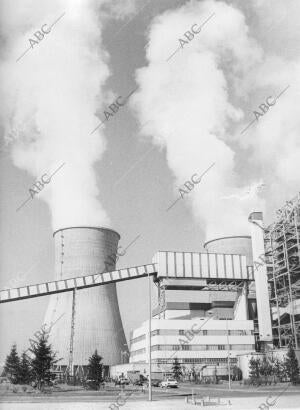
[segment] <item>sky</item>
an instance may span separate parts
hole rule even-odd
[[[13,287],[53,280],[54,274],[53,230],[70,225],[86,225],[110,227],[120,233],[123,249],[140,234],[138,239],[118,261],[118,268],[150,263],[157,250],[203,251],[203,241],[225,235],[249,235],[248,215],[252,211],[263,211],[267,225],[274,219],[276,210],[299,191],[299,116],[297,112],[297,98],[299,94],[299,2],[292,0],[273,2],[269,0],[237,1],[193,1],[171,0],[156,1],[57,0],[53,1],[23,0],[12,2],[1,0],[1,94],[3,102],[0,115],[1,149],[1,223],[0,287]],[[30,336],[41,326],[48,302],[48,297],[0,305],[1,336],[0,364],[13,342],[17,342],[19,350],[24,349]],[[117,284],[120,309],[126,335],[147,318],[147,280],[140,279]],[[30,197],[30,189],[44,175],[52,174],[63,165],[39,193]],[[30,49],[35,31],[48,28],[58,19],[49,32]],[[117,100],[124,103],[113,115],[108,115],[108,107]],[[153,308],[157,302],[153,284]],[[29,196],[29,201],[18,209]]]

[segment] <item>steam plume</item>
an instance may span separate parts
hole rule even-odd
[[[205,225],[207,239],[222,234],[242,234],[249,231],[247,217],[252,210],[265,210],[265,202],[262,198],[262,192],[254,191],[246,200],[240,201],[241,195],[251,186],[263,183],[268,187],[264,195],[268,200],[274,193],[274,171],[280,177],[288,171],[294,181],[300,178],[294,174],[294,165],[290,165],[291,169],[283,169],[283,163],[274,163],[274,152],[278,156],[281,151],[279,145],[282,141],[283,129],[288,130],[285,120],[295,116],[296,105],[289,115],[283,105],[276,121],[271,114],[252,128],[246,136],[241,137],[240,132],[248,121],[248,117],[256,107],[253,103],[255,94],[264,87],[265,97],[270,96],[270,90],[284,88],[288,75],[295,77],[296,65],[289,65],[285,68],[286,61],[268,54],[264,44],[258,36],[253,36],[258,19],[262,19],[262,15],[251,9],[252,19],[246,20],[246,15],[250,13],[221,1],[208,0],[203,2],[191,1],[179,8],[164,13],[154,19],[149,31],[149,46],[146,51],[147,65],[137,71],[136,78],[141,90],[132,98],[132,104],[142,124],[149,121],[142,131],[144,135],[153,136],[153,143],[165,148],[168,165],[173,172],[176,186],[182,186],[196,171],[200,175],[212,162],[217,163],[193,191],[188,200],[199,224]],[[215,14],[194,38],[180,49],[172,58],[167,59],[179,45],[179,38],[186,40],[184,33],[197,23],[196,30],[211,14]],[[295,164],[291,145],[289,149],[290,164]],[[271,166],[272,172],[264,167],[266,163]],[[270,125],[270,134],[264,129]],[[256,23],[249,28],[249,21]],[[276,127],[275,141],[273,141],[274,131]]]
[[[104,5],[104,16],[110,6],[107,1],[59,0],[54,1],[22,0],[12,2],[8,1],[1,1],[2,13],[2,36],[5,40],[2,56],[2,95],[6,102],[1,114],[6,137],[10,140],[12,157],[15,165],[25,170],[38,179],[48,171],[48,176],[63,163],[66,164],[38,196],[49,204],[52,214],[54,230],[62,226],[83,224],[92,225],[109,225],[109,220],[98,199],[99,192],[93,167],[96,161],[100,159],[105,149],[105,142],[101,129],[94,133],[90,133],[100,121],[94,115],[105,103],[106,94],[101,90],[110,73],[108,67],[108,56],[102,45],[103,13],[98,12],[100,7]],[[46,31],[62,13],[66,13],[42,40],[36,44],[16,63],[16,59],[30,46],[29,39],[38,40],[32,35],[46,23]],[[122,7],[122,2],[112,2],[116,12],[120,18]],[[129,10],[127,0],[123,6]]]

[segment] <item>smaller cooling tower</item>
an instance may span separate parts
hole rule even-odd
[[[121,362],[121,354],[127,351],[125,337],[121,320],[115,284],[108,284],[100,286],[77,291],[74,305],[72,292],[61,293],[51,296],[44,323],[52,323],[59,319],[52,328],[50,337],[53,347],[58,353],[58,357],[63,359],[58,363],[63,366],[69,366],[72,311],[74,311],[73,342],[73,366],[87,366],[89,358],[96,349],[103,358],[104,365],[113,365]],[[58,280],[100,273],[107,271],[109,264],[112,271],[115,267],[115,258],[120,237],[118,233],[110,229],[91,227],[71,227],[58,230],[54,233],[55,249],[55,279]]]
[[[250,236],[230,236],[228,237],[222,237],[218,238],[208,241],[204,244],[204,248],[206,249],[208,253],[236,254],[245,255],[246,257],[246,262],[249,267],[253,264],[252,249],[252,244]]]

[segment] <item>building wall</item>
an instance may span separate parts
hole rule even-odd
[[[242,321],[203,319],[198,318],[197,320],[162,320],[153,319],[151,324],[152,332],[151,342],[152,348],[152,358],[153,362],[172,362],[175,357],[184,363],[192,363],[194,358],[199,363],[222,363],[226,362],[228,355],[228,342],[230,349],[229,353],[232,359],[240,354],[254,351],[253,321],[244,320]],[[146,362],[148,359],[148,321],[132,332],[132,339],[130,343],[130,362],[134,363],[141,362]],[[227,327],[229,332],[227,337]]]

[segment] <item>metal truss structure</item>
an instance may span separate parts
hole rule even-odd
[[[206,282],[207,282],[205,286],[203,286],[202,290],[213,291],[241,291],[245,285],[243,284],[247,282],[243,282],[235,280],[225,280],[221,281],[211,280],[206,280]]]
[[[286,347],[291,340],[295,348],[300,347],[300,244],[300,193],[296,197],[286,203],[277,213],[277,220],[267,228],[265,237],[266,243],[266,261],[268,269],[268,280],[270,284],[270,301],[272,316],[272,322],[274,345],[277,347]]]
[[[159,318],[160,319],[165,319],[166,303],[166,286],[164,282],[165,281],[157,281],[158,297]]]

